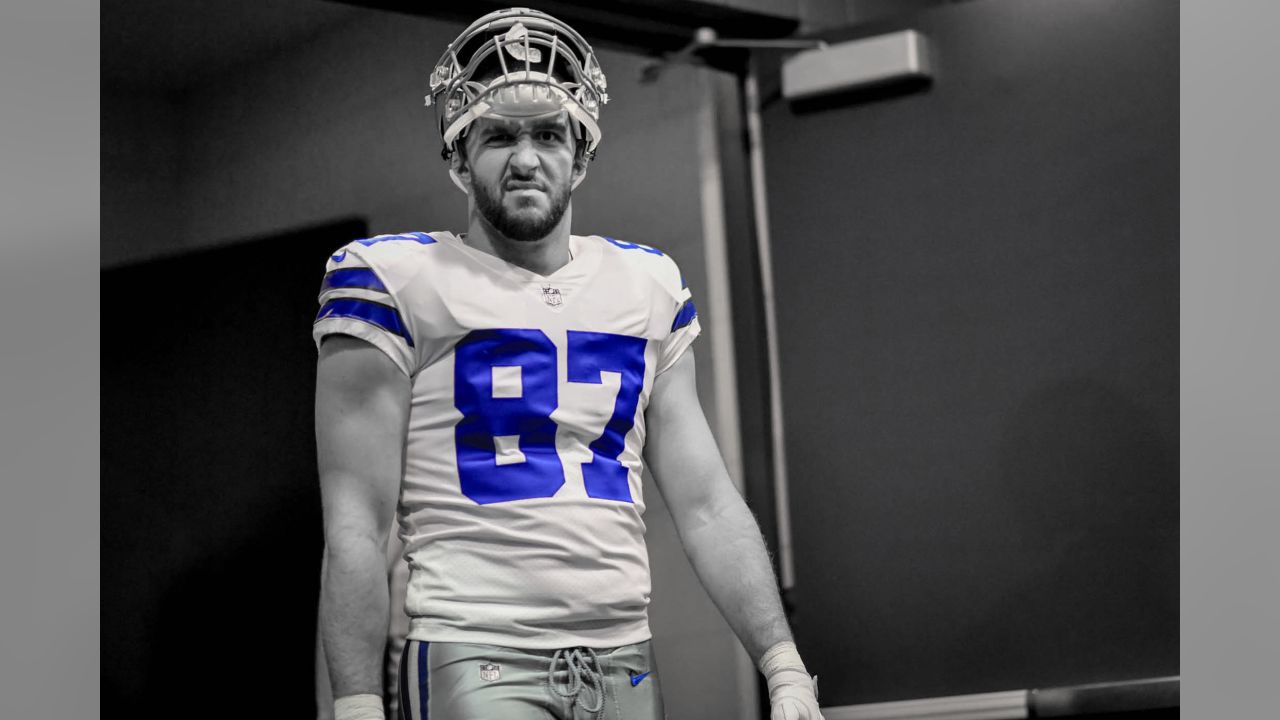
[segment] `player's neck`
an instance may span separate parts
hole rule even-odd
[[[572,210],[570,206],[565,212],[560,221],[546,237],[535,241],[521,241],[510,239],[498,231],[477,212],[472,211],[467,233],[460,238],[467,246],[487,253],[539,275],[546,276],[553,274],[571,260],[569,236]]]

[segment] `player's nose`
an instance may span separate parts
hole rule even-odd
[[[527,175],[536,170],[541,163],[531,138],[521,138],[516,144],[510,160],[513,170],[521,174]]]

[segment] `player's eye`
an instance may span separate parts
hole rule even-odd
[[[558,143],[562,141],[562,135],[559,131],[553,130],[542,130],[537,132],[535,136],[539,142],[548,143]]]
[[[510,133],[495,132],[489,134],[486,138],[486,142],[493,145],[499,145],[508,144],[513,141],[513,137]]]

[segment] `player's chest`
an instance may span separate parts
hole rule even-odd
[[[419,380],[419,399],[438,408],[455,408],[462,418],[485,418],[485,425],[530,427],[545,419],[553,422],[561,435],[599,436],[606,425],[628,422],[643,412],[652,380],[661,337],[649,288],[624,277],[599,276],[583,282],[513,282],[473,274],[465,287],[442,287],[428,336],[435,346]]]
[[[627,467],[636,457],[644,434],[643,417],[652,387],[658,342],[625,334],[564,329],[508,328],[474,329],[459,340],[449,354],[422,372],[415,381],[415,415],[439,431],[427,434],[443,445],[439,450],[455,459],[461,492],[481,504],[555,496],[568,484],[593,498],[630,502],[634,500]]]
[[[596,275],[538,279],[500,277],[492,273],[457,273],[439,287],[437,297],[443,311],[453,319],[460,328],[472,328],[509,323],[518,319],[530,324],[566,322],[619,322],[636,315],[636,311],[649,305],[648,287],[633,278],[618,274],[601,273]]]
[[[595,433],[607,423],[629,420],[643,411],[653,379],[659,344],[628,328],[606,327],[580,329],[570,322],[544,322],[524,327],[515,324],[473,327],[457,337],[446,354],[423,370],[418,380],[420,400],[442,407],[454,407],[461,416],[485,416],[499,425],[525,426],[539,418],[554,420],[557,426],[573,433]]]
[[[654,373],[663,324],[653,286],[625,273],[610,273],[605,268],[590,277],[567,281],[555,278],[533,281],[516,281],[486,273],[452,273],[435,284],[435,307],[428,308],[418,325],[426,325],[430,359],[418,380],[418,401],[439,408],[454,408],[462,418],[483,419],[486,427],[493,425],[497,436],[506,425],[532,427],[545,420],[553,422],[561,435],[598,437],[606,425],[627,423],[643,412]]]
[[[574,333],[604,333],[636,338],[661,339],[660,322],[655,322],[658,312],[652,286],[626,274],[601,272],[585,277],[534,279],[514,279],[483,272],[452,273],[440,279],[428,303],[423,307],[419,325],[425,327],[427,336],[436,346],[431,354],[437,358],[475,343],[478,337],[495,330],[517,331],[511,337],[545,334],[563,356],[581,346],[583,341]],[[495,353],[507,345],[485,341],[485,346]]]

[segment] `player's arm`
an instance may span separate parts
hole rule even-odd
[[[316,434],[326,544],[320,603],[321,636],[332,690],[341,717],[350,697],[372,706],[372,695],[380,698],[382,690],[382,663],[388,627],[389,599],[385,553],[402,471],[403,447],[409,408],[410,380],[386,354],[366,341],[339,334],[326,337],[321,345],[317,369]]]
[[[694,354],[690,348],[666,371],[658,375],[646,414],[648,432],[645,454],[649,466],[670,511],[685,551],[700,581],[752,658],[768,679],[774,718],[782,718],[788,707],[793,711],[789,718],[820,719],[815,691],[794,647],[773,572],[757,522],[729,477],[697,397]]]
[[[407,565],[402,559],[404,545],[397,533],[393,529],[389,534],[386,548],[390,615],[385,656],[385,674],[384,687],[397,687],[400,669],[400,653],[406,640],[408,618],[404,608]],[[330,684],[328,664],[324,654],[322,624],[318,616],[316,632],[315,696],[317,709],[316,720],[334,720],[334,698]],[[327,561],[323,561],[320,575],[323,579],[327,566]],[[397,699],[393,697],[388,704],[394,709]]]
[[[333,720],[333,698],[328,669],[328,663],[325,657],[323,635],[323,620],[317,612],[315,659],[315,696],[317,711],[315,720]],[[321,575],[322,595],[324,579],[327,572],[327,560],[322,560]]]

